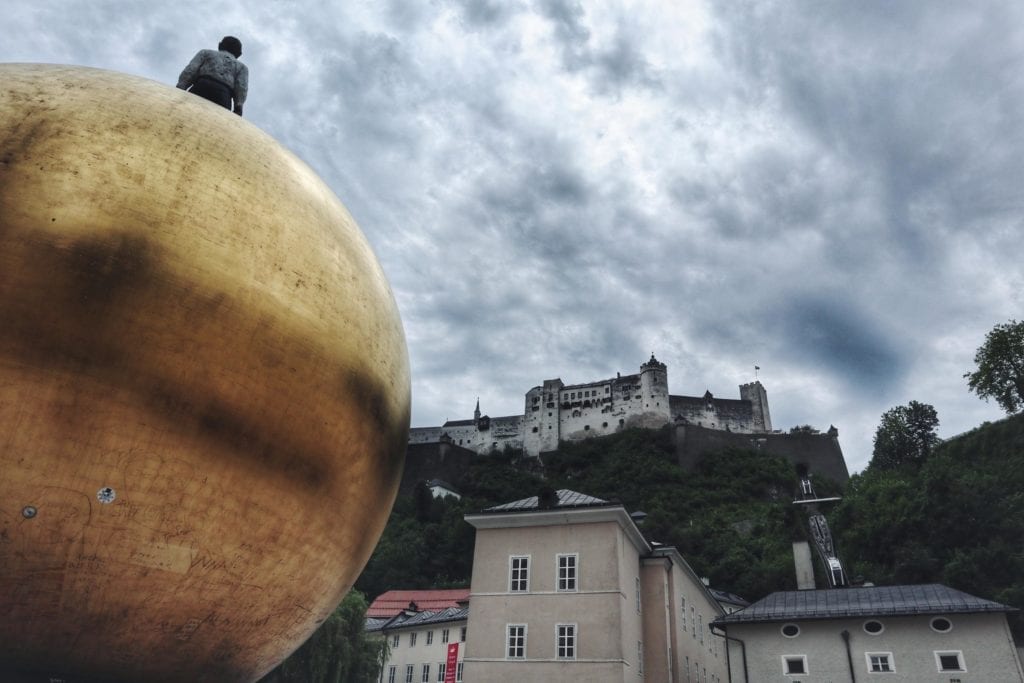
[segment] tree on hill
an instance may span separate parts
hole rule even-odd
[[[360,592],[352,590],[335,610],[303,645],[263,679],[259,683],[373,683],[379,679],[388,644],[382,638],[369,635],[365,630],[365,620],[368,603]]]
[[[810,425],[806,424],[804,425],[794,426],[789,430],[789,434],[810,434],[812,435],[820,433],[820,430]]]
[[[920,468],[880,469],[872,467],[850,478],[843,499],[830,519],[841,553],[851,573],[881,585],[936,582],[1014,607],[1024,608],[1024,550],[1020,542],[1024,534],[1024,414],[993,424],[988,424],[937,445],[929,458]],[[1017,639],[1024,638],[1024,617],[1019,612],[1007,615]]]
[[[936,431],[939,421],[933,406],[912,400],[908,405],[894,407],[883,414],[874,438],[873,455],[868,467],[875,469],[895,469],[908,465],[920,465],[927,459],[934,447],[939,441]]]
[[[985,400],[992,398],[1010,415],[1024,407],[1024,322],[1011,321],[1004,324],[998,324],[987,334],[984,342],[977,351],[974,360],[978,368],[973,372],[964,374],[972,391]]]

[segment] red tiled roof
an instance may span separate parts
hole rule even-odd
[[[415,603],[417,609],[435,611],[451,607],[457,607],[459,602],[469,600],[470,588],[461,589],[427,590],[393,590],[385,592],[376,598],[367,610],[366,617],[391,617],[409,608],[410,603]]]

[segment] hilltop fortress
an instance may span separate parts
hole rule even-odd
[[[493,417],[481,415],[478,400],[473,419],[448,421],[439,427],[411,428],[409,444],[435,443],[445,441],[482,454],[511,447],[533,456],[557,449],[560,443],[610,434],[631,427],[658,428],[668,424],[688,425],[737,434],[765,434],[773,432],[766,391],[759,381],[741,385],[739,400],[715,398],[708,390],[702,397],[669,395],[666,365],[653,356],[640,367],[640,373],[567,386],[559,379],[547,380],[525,393],[524,415]]]
[[[494,418],[481,414],[478,400],[472,419],[448,421],[439,427],[411,428],[403,486],[408,490],[418,479],[436,477],[456,479],[462,466],[472,457],[511,448],[535,457],[558,449],[559,443],[612,434],[630,427],[658,429],[671,424],[679,465],[689,470],[697,465],[705,456],[731,448],[752,449],[787,458],[800,472],[823,476],[844,485],[849,475],[834,426],[825,433],[804,432],[787,434],[773,431],[765,388],[757,381],[739,386],[740,399],[716,399],[709,390],[701,397],[669,395],[666,365],[652,355],[638,373],[575,385],[566,385],[559,379],[547,380],[525,393],[524,414]]]

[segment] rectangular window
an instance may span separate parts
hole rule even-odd
[[[576,643],[576,624],[558,624],[556,627],[556,653],[558,659],[575,659],[576,653],[575,647]]]
[[[463,679],[463,662],[459,661],[457,665],[456,674],[456,679],[457,683],[462,683]]]
[[[785,655],[782,657],[783,665],[783,673],[787,675],[798,675],[807,673],[806,655]]]
[[[686,605],[686,601],[685,597],[681,597],[681,621],[682,629],[684,632],[687,630],[686,623],[687,618]]]
[[[398,634],[394,634],[392,638],[392,649],[398,648],[400,640],[400,635]]]
[[[414,647],[416,646],[417,638],[417,633],[414,632],[409,634],[409,645],[410,647]]]
[[[422,667],[421,679],[421,683],[430,683],[430,664],[423,664]]]
[[[690,615],[691,633],[693,638],[696,639],[697,635],[696,626],[695,609],[692,605],[690,608]]]
[[[446,669],[446,662],[439,662],[438,665],[438,674],[436,679],[437,683],[443,683],[445,677]]]
[[[449,642],[449,629],[443,629],[442,632],[442,643],[446,643],[445,644]]]
[[[509,592],[527,592],[529,589],[529,556],[510,556]]]
[[[406,683],[413,683],[414,669],[414,665],[410,664],[406,666],[406,674],[405,679]]]
[[[933,654],[935,654],[936,661],[939,672],[956,671],[961,672],[966,670],[963,660],[962,651],[938,651]]]
[[[643,656],[642,641],[637,641],[637,652],[638,672],[641,677],[644,673],[644,667]]]
[[[397,668],[396,665],[389,666],[387,683],[396,683],[396,672]]]
[[[467,627],[461,627],[460,632],[460,642],[465,642],[466,640],[467,631]]]
[[[868,671],[872,673],[887,673],[895,671],[893,664],[893,657],[891,652],[867,652],[865,655]]]
[[[690,683],[691,681],[690,667],[689,656],[685,656],[685,661],[686,683]]]
[[[636,576],[635,581],[636,608],[636,609],[639,614],[641,611],[641,598],[640,579]]]
[[[557,590],[563,592],[572,592],[577,590],[577,566],[578,554],[561,554],[557,556]]]
[[[507,659],[520,659],[525,658],[526,638],[526,624],[511,624],[506,626],[507,640],[507,647],[506,649]]]
[[[426,645],[431,645],[433,641],[433,631],[428,631],[426,635]]]
[[[702,643],[704,642],[703,626],[702,621],[702,615],[698,615],[698,624],[699,642]]]

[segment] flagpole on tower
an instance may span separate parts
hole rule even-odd
[[[758,372],[760,369],[760,367],[756,365],[754,365],[755,377],[755,381],[757,381],[758,377]]]

